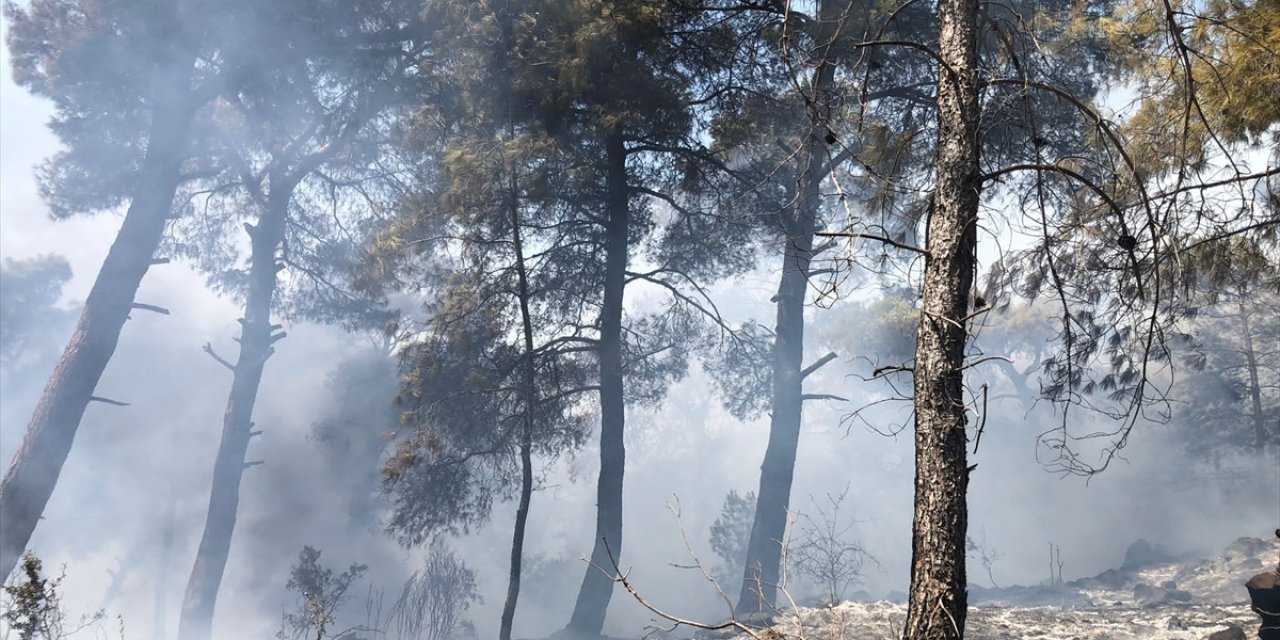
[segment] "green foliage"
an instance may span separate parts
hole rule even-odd
[[[321,551],[305,545],[292,569],[285,588],[298,594],[296,610],[284,614],[281,629],[275,636],[281,640],[321,640],[336,636],[331,629],[337,620],[336,614],[348,598],[347,593],[350,587],[367,572],[367,565],[353,564],[346,570],[336,575],[332,569],[319,565]]]
[[[26,581],[4,586],[4,591],[11,600],[4,615],[10,629],[17,632],[19,640],[33,640],[37,638],[55,638],[54,628],[60,627],[62,617],[57,589],[61,585],[62,577],[47,579],[42,576],[42,562],[28,551],[23,556],[20,562],[20,569]]]
[[[224,73],[236,90],[221,93],[199,112],[196,127],[201,143],[192,162],[203,168],[186,187],[181,217],[171,225],[166,250],[191,260],[216,290],[243,297],[250,279],[244,231],[261,220],[280,199],[288,219],[280,246],[272,249],[283,272],[273,299],[273,309],[288,317],[302,318],[364,330],[381,328],[394,317],[381,297],[354,289],[350,276],[366,234],[376,227],[413,167],[399,146],[391,143],[396,128],[390,112],[403,106],[400,95],[415,83],[409,70],[424,56],[405,26],[423,27],[415,21],[416,3],[344,0],[330,3],[282,2],[256,8],[236,20],[234,33],[219,33],[210,43],[228,49],[245,46],[255,51],[249,59],[230,52]]]
[[[1184,364],[1173,388],[1178,401],[1171,414],[1188,452],[1198,459],[1219,461],[1238,451],[1258,456],[1280,454],[1280,433],[1273,418],[1280,410],[1280,323],[1280,272],[1275,254],[1249,238],[1239,237],[1225,241],[1200,245],[1186,255],[1192,276],[1188,285],[1194,288],[1199,304],[1180,324],[1182,341],[1177,345]]]
[[[1115,60],[1115,76],[1137,85],[1141,108],[1129,124],[1140,146],[1134,152],[1142,161],[1170,167],[1167,149],[1171,142],[1186,157],[1199,158],[1224,150],[1221,145],[1242,142],[1264,142],[1280,117],[1280,19],[1280,4],[1273,0],[1216,0],[1205,2],[1132,0],[1118,4],[1116,13],[1099,21]]]
[[[593,354],[600,337],[601,298],[605,279],[608,187],[604,169],[605,140],[620,135],[628,143],[628,253],[633,263],[649,257],[662,267],[629,277],[633,287],[651,287],[671,296],[665,310],[636,318],[624,313],[623,352],[628,403],[660,401],[670,381],[685,374],[690,350],[702,338],[701,318],[714,314],[697,292],[701,277],[730,270],[738,254],[693,249],[707,234],[667,229],[712,229],[677,197],[676,182],[695,174],[687,157],[698,155],[687,93],[697,76],[678,62],[690,54],[663,35],[679,19],[677,6],[649,0],[629,3],[479,3],[462,10],[452,2],[427,3],[426,15],[442,24],[439,45],[448,52],[431,71],[433,87],[408,132],[415,146],[437,155],[415,191],[401,200],[398,215],[372,240],[363,281],[374,290],[405,288],[424,294],[426,322],[405,349],[401,407],[406,430],[383,470],[395,505],[391,527],[408,543],[420,543],[440,530],[464,530],[486,520],[494,500],[508,498],[514,485],[520,428],[528,404],[533,403],[535,453],[548,459],[577,448],[585,438],[596,369]],[[536,371],[533,398],[526,398],[525,365]],[[528,309],[533,352],[524,343],[524,307]]]
[[[384,465],[385,486],[394,506],[389,526],[407,544],[421,544],[442,531],[465,531],[488,520],[493,502],[511,497],[519,481],[518,447],[524,413],[523,380],[523,348],[511,339],[510,326],[502,323],[499,307],[486,307],[459,318],[436,335],[428,335],[404,347],[401,391],[397,399],[405,433]],[[589,388],[588,371],[576,357],[548,357],[536,359],[537,401],[532,442],[534,453],[549,461],[580,446],[586,436],[587,413],[581,408],[580,392]]]
[[[741,420],[748,420],[767,411],[772,401],[772,374],[773,334],[768,328],[755,322],[748,322],[736,327],[732,337],[721,342],[719,347],[703,358],[702,365],[716,384],[723,403],[733,416]]]
[[[62,640],[104,619],[106,614],[101,611],[83,617],[72,627],[68,627],[67,615],[63,609],[59,591],[65,577],[65,571],[55,578],[44,577],[42,561],[30,552],[25,552],[20,560],[17,572],[21,574],[14,582],[3,586],[5,597],[3,619],[7,632],[16,633],[18,640]]]
[[[1255,0],[1251,2],[1229,0],[1209,3],[1205,13],[1214,18],[1200,21],[1195,45],[1206,53],[1199,58],[1207,68],[1197,69],[1198,79],[1203,87],[1204,110],[1217,120],[1217,129],[1230,139],[1260,138],[1280,120],[1280,3],[1275,0]]]
[[[720,558],[720,562],[714,570],[715,577],[722,585],[731,587],[741,580],[744,571],[748,545],[756,506],[756,497],[754,491],[741,495],[735,490],[730,490],[725,497],[720,514],[711,526],[709,541],[713,552]]]
[[[21,5],[7,1],[3,9],[10,25],[7,37],[16,83],[53,102],[56,111],[49,125],[66,147],[40,168],[41,192],[55,217],[114,208],[132,196],[132,188],[147,144],[150,113],[161,92],[175,92],[178,88],[162,86],[157,74],[175,50],[196,38],[164,2],[81,2],[77,0],[39,0]]]
[[[862,302],[847,302],[821,316],[814,329],[815,339],[818,344],[839,354],[848,354],[855,362],[855,371],[864,376],[870,377],[882,367],[909,365],[914,356],[916,331],[919,323],[919,312],[916,295],[908,289],[889,289],[881,295]]]
[[[66,260],[59,256],[48,255],[22,260],[5,259],[0,265],[0,365],[12,366],[49,338],[49,333],[60,328],[69,321],[69,313],[56,307],[64,285],[71,279],[71,270]]]

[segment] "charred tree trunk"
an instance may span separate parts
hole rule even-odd
[[[511,640],[512,628],[520,589],[524,541],[533,485],[532,456],[532,438],[534,426],[534,410],[537,402],[534,335],[529,303],[530,297],[521,232],[517,188],[513,171],[510,185],[511,195],[510,213],[518,283],[518,293],[525,350],[523,366],[524,410],[520,438],[521,483],[519,502],[515,519],[510,563],[509,586],[501,618],[499,640]]]
[[[174,195],[180,180],[180,168],[186,149],[193,105],[189,104],[195,50],[183,45],[165,70],[158,71],[156,97],[147,143],[147,149],[128,211],[83,307],[78,324],[38,402],[22,442],[0,484],[0,577],[9,575],[26,547],[50,498],[73,443],[79,425],[98,382],[114,352],[138,288],[149,267],[171,213]]]
[[[270,312],[280,267],[276,261],[276,251],[284,237],[292,188],[282,176],[273,172],[263,214],[256,226],[245,224],[251,240],[251,260],[244,316],[241,320],[240,352],[233,370],[233,380],[224,416],[222,436],[214,466],[213,479],[205,527],[185,593],[179,626],[179,640],[206,640],[210,639],[215,604],[226,564],[237,514],[240,487],[248,444],[254,433],[251,419],[265,363],[274,351],[271,345],[284,334],[273,334]]]
[[[609,135],[606,141],[608,216],[605,232],[605,281],[600,322],[599,355],[601,416],[600,465],[597,492],[597,514],[593,553],[582,582],[571,619],[565,630],[573,638],[600,638],[614,584],[612,576],[613,559],[619,559],[622,551],[622,508],[625,455],[624,442],[624,393],[622,346],[622,319],[629,221],[629,192],[624,141],[619,131]]]
[[[827,169],[825,142],[828,130],[829,104],[835,69],[833,54],[833,24],[838,15],[839,0],[824,0],[820,9],[820,29],[827,32],[829,44],[816,62],[808,131],[804,155],[805,166],[797,181],[797,196],[783,219],[784,264],[776,299],[775,339],[772,368],[773,390],[769,438],[762,466],[754,519],[748,545],[743,580],[734,612],[741,616],[762,612],[770,614],[774,611],[779,580],[790,498],[802,421],[803,387],[804,313],[818,212],[821,204],[820,188]]]
[[[965,554],[967,519],[966,411],[963,393],[963,374],[970,292],[975,278],[978,211],[980,192],[976,36],[978,8],[977,0],[941,0],[938,6],[939,34],[937,180],[929,213],[921,313],[914,365],[914,393],[916,444],[915,507],[913,527],[913,555],[905,640],[963,639],[967,606]]]

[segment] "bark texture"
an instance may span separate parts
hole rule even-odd
[[[121,331],[130,313],[138,287],[147,272],[171,214],[173,198],[180,180],[179,170],[186,151],[192,112],[190,90],[195,52],[190,47],[179,51],[166,69],[159,70],[157,95],[148,137],[147,150],[124,221],[87,298],[76,327],[37,404],[24,437],[0,485],[0,576],[8,576],[23,553],[51,496],[93,393],[117,345]]]
[[[234,367],[232,385],[224,415],[223,431],[215,463],[207,518],[194,565],[186,588],[179,626],[179,640],[210,640],[216,600],[226,565],[236,520],[240,488],[248,444],[254,433],[251,419],[266,360],[273,354],[272,344],[283,334],[273,334],[270,313],[280,267],[276,261],[276,251],[284,237],[292,189],[286,178],[273,173],[265,208],[257,226],[245,224],[251,240],[249,286],[245,301],[245,313],[241,321],[240,352]]]
[[[978,6],[976,0],[939,0],[939,36],[937,177],[928,223],[927,253],[914,370],[914,391],[916,443],[915,509],[913,527],[913,555],[905,640],[958,640],[964,636],[967,604],[965,553],[967,514],[966,412],[963,393],[964,351],[968,334],[966,318],[975,271],[979,196],[980,192],[976,33]]]
[[[625,457],[624,438],[624,393],[622,343],[622,317],[628,246],[629,210],[629,192],[624,141],[620,133],[612,133],[606,141],[608,216],[605,233],[605,282],[600,320],[599,363],[601,416],[600,465],[597,492],[597,512],[593,552],[582,582],[571,619],[566,629],[567,635],[573,638],[600,638],[614,585],[612,558],[619,559],[622,551],[622,506]]]
[[[803,387],[804,313],[818,212],[821,205],[820,187],[828,166],[824,139],[827,135],[830,97],[835,73],[833,24],[848,0],[823,0],[819,13],[828,46],[823,48],[814,70],[809,125],[803,156],[804,167],[797,181],[794,202],[785,212],[782,226],[784,261],[776,301],[775,340],[773,353],[771,416],[769,438],[762,466],[756,508],[748,544],[743,580],[735,609],[736,615],[743,616],[763,612],[770,615],[775,608],[790,498],[802,421]]]

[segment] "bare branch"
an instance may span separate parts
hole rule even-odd
[[[236,370],[236,366],[218,355],[213,349],[210,343],[205,343],[202,350],[209,355],[219,363],[234,373]]]
[[[158,306],[140,303],[134,302],[136,303],[132,303],[131,308],[136,309],[149,311],[164,315],[170,315],[170,311],[168,309]]]
[[[892,246],[896,248],[913,252],[920,255],[929,256],[928,252],[924,249],[894,240],[887,237],[870,234],[851,232],[816,232],[815,235],[819,237],[834,237],[859,238],[873,240]]]
[[[730,629],[734,629],[746,634],[754,640],[762,640],[765,636],[758,633],[752,628],[732,618],[725,622],[717,624],[709,624],[676,616],[656,607],[643,598],[628,578],[627,574],[621,571],[607,540],[603,540],[613,571],[611,573],[593,563],[596,568],[610,576],[613,581],[621,585],[639,604],[652,613],[672,624],[671,630],[682,626],[711,631]]]
[[[848,399],[843,397],[831,394],[804,394],[800,397],[802,401],[815,400],[836,400],[846,402],[848,402]]]
[[[829,352],[817,361],[801,371],[800,378],[803,380],[838,356],[835,352]]]
[[[120,407],[130,406],[130,403],[118,401],[110,399],[104,397],[94,396],[90,396],[90,402],[99,402],[115,406],[122,406]]]

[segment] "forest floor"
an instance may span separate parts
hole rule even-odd
[[[1260,619],[1250,611],[1244,583],[1256,574],[1275,569],[1280,553],[1280,541],[1241,537],[1213,559],[1175,558],[1143,541],[1134,542],[1122,568],[1108,570],[1096,576],[1056,585],[985,588],[971,585],[966,638],[973,640],[1200,640],[1234,625],[1244,631],[1238,638],[1255,638]],[[889,640],[897,638],[905,624],[906,604],[882,601],[878,602],[847,602],[834,606],[787,610],[780,615],[774,628],[760,637],[814,640]],[[725,633],[707,637],[746,639],[746,634]]]

